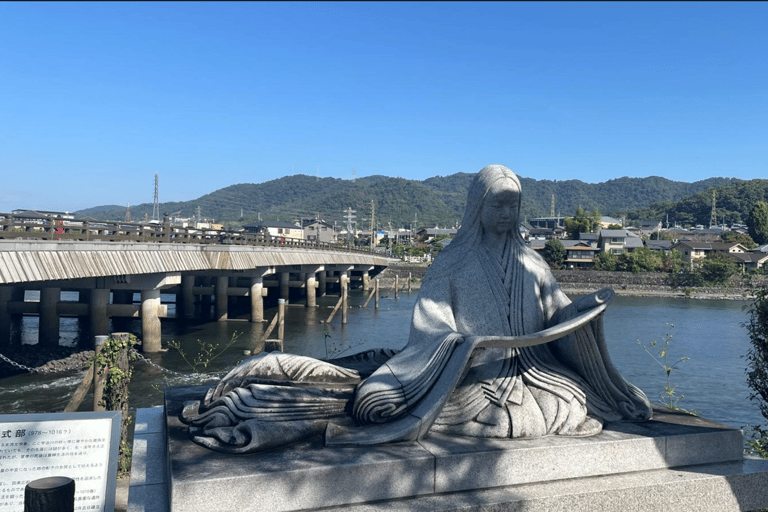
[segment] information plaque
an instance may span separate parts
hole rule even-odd
[[[75,511],[89,511],[112,512],[114,508],[121,418],[121,411],[98,412],[0,415],[0,512],[18,512],[24,509],[24,494],[26,485],[30,482],[44,477],[61,476],[72,478],[75,482]]]

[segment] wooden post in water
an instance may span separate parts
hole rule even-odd
[[[342,324],[347,324],[348,297],[348,285],[346,281],[345,281],[342,287]]]
[[[397,300],[398,296],[399,280],[399,275],[396,275],[395,278],[394,292],[394,296]]]
[[[408,277],[408,291],[409,295],[411,292],[412,278],[412,274],[413,273],[409,272]]]
[[[24,495],[24,512],[73,512],[75,500],[75,482],[72,478],[66,477],[59,476],[44,478],[32,481],[26,485]]]
[[[95,361],[92,365],[93,371],[93,381],[94,385],[93,396],[93,411],[105,411],[105,407],[101,405],[107,374],[106,373],[100,374],[99,372],[100,366]],[[104,344],[109,337],[105,335],[94,336],[95,344],[95,353],[97,354],[102,351]]]
[[[278,339],[280,340],[281,352],[284,339],[285,314],[285,309],[286,299],[278,299],[278,314],[279,318],[278,323]]]

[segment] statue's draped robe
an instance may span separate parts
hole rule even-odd
[[[576,315],[577,311],[559,287],[547,266],[539,256],[510,236],[500,258],[480,248],[446,251],[433,265],[423,283],[414,312],[408,346],[358,387],[353,413],[360,423],[379,423],[392,421],[414,407],[429,389],[447,363],[456,344],[469,335],[496,335],[515,336],[535,333]],[[473,355],[462,379],[433,425],[432,430],[482,437],[533,437],[549,434],[572,435],[590,435],[601,431],[601,421],[649,418],[651,409],[644,393],[624,380],[610,362],[602,333],[602,322],[600,318],[563,339],[548,344],[518,349],[477,349]]]
[[[559,287],[544,260],[524,243],[517,229],[521,192],[519,179],[504,166],[489,166],[478,173],[469,188],[464,220],[454,240],[435,261],[424,279],[414,311],[408,345],[399,353],[379,363],[378,369],[362,382],[358,374],[319,360],[286,354],[261,354],[237,366],[197,407],[189,406],[184,414],[194,441],[221,451],[251,452],[325,432],[326,444],[375,444],[398,440],[416,440],[430,429],[455,434],[488,437],[533,437],[547,435],[591,435],[600,431],[603,421],[650,418],[651,406],[642,391],[623,380],[609,359],[602,328],[601,316],[561,339],[525,348],[482,348],[469,355],[472,345],[464,340],[469,336],[527,336],[578,317],[601,299],[598,293],[572,304]],[[493,236],[503,206],[497,202],[504,196],[507,208],[516,204],[517,212],[506,220],[513,228],[504,232],[501,246],[484,239],[488,228]]]

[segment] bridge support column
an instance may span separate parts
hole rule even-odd
[[[58,304],[60,300],[61,292],[60,288],[42,288],[40,292],[39,326],[38,330],[39,336],[38,340],[41,346],[57,346],[59,342],[59,325]]]
[[[181,292],[180,297],[177,295],[177,318],[179,318],[180,313],[182,318],[189,319],[194,318],[194,288],[195,276],[191,275],[183,275],[181,279]],[[181,311],[178,310],[180,306]]]
[[[308,272],[306,275],[306,307],[317,307],[316,294],[316,290],[317,282],[315,276],[316,274],[312,272]]]
[[[11,322],[11,315],[8,306],[12,299],[12,288],[8,286],[0,286],[0,344],[5,344],[6,342],[10,342]]]
[[[319,290],[319,294],[321,297],[326,295],[327,291],[327,284],[326,279],[327,275],[327,271],[323,270],[317,275],[319,284],[318,286]]]
[[[369,271],[364,270],[362,274],[363,286],[363,290],[367,292],[370,288],[370,276],[368,272]]]
[[[159,316],[159,312],[161,303],[160,289],[141,290],[141,317],[142,347],[144,352],[159,352],[161,349],[161,324]]]
[[[229,278],[226,276],[216,276],[215,293],[216,301],[215,305],[216,317],[217,321],[226,321],[228,318],[228,296],[227,289],[228,291]]]
[[[250,297],[250,322],[256,323],[257,322],[263,322],[264,318],[263,297],[264,286],[263,285],[263,277],[251,277],[250,282],[250,289],[249,293]]]
[[[209,293],[205,293],[200,296],[200,309],[201,317],[206,318],[210,318],[211,310],[211,297],[212,297]],[[207,277],[203,277],[201,280],[204,287],[208,287],[212,286],[212,278]]]
[[[110,290],[106,288],[95,288],[90,290],[89,305],[90,333],[91,337],[110,334],[109,322],[109,318],[107,314],[107,306],[109,302]]]
[[[290,272],[285,271],[280,273],[279,281],[280,287],[280,294],[279,298],[285,299],[286,305],[289,301],[289,284]]]
[[[318,280],[317,282],[318,273],[323,276],[325,272],[324,266],[319,265],[315,266],[305,266],[306,273],[304,274],[306,295],[306,307],[317,307],[317,302],[316,298],[317,296]]]

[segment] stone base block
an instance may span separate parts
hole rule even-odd
[[[324,448],[319,438],[256,455],[229,455],[211,451],[190,442],[185,426],[178,419],[183,402],[201,398],[208,386],[169,388],[166,393],[169,510],[173,512],[212,511],[289,511],[311,509],[340,509],[353,511],[402,510],[575,510],[748,510],[768,506],[768,461],[742,459],[742,435],[739,430],[699,418],[658,409],[652,421],[608,424],[601,435],[585,438],[547,438],[531,440],[492,440],[432,435],[417,444],[359,448],[349,447]]]

